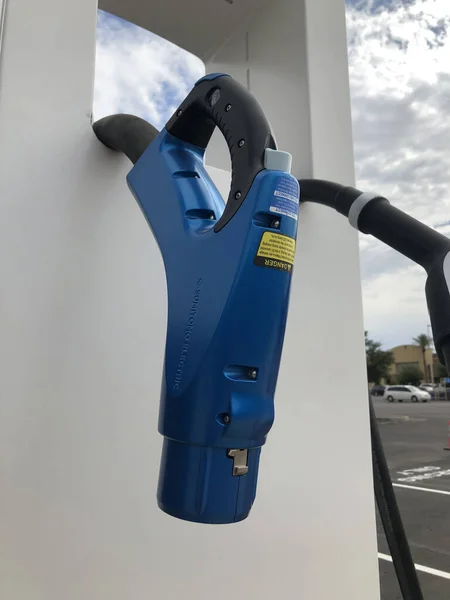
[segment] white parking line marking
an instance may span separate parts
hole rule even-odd
[[[415,564],[416,570],[422,572],[439,577],[450,580],[450,573],[442,571],[432,568],[417,564]],[[389,562],[393,562],[391,556],[383,553],[378,553],[378,558]]]
[[[439,471],[441,467],[431,466],[426,466],[422,467],[414,468],[404,470],[402,471],[398,471],[399,474],[403,474],[408,476],[416,474],[430,472],[435,471]]]
[[[396,487],[410,489],[427,492],[435,493],[439,494],[448,495],[450,496],[450,491],[440,490],[430,488],[426,488],[417,486],[408,485],[396,483],[393,483],[393,486]]]
[[[426,466],[413,469],[409,469],[401,471],[397,471],[399,475],[406,475],[406,477],[399,477],[396,481],[408,483],[413,483],[417,481],[421,481],[428,480],[450,475],[450,469],[441,469],[440,467],[430,466]]]

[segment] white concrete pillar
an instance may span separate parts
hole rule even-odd
[[[276,400],[276,421],[263,454],[258,501],[270,515],[270,521],[292,545],[288,551],[299,557],[298,572],[301,594],[308,598],[379,599],[377,554],[361,292],[357,233],[342,216],[326,207],[306,204],[300,210],[296,260],[287,330]],[[227,43],[208,65],[208,70],[229,72],[254,93],[262,105],[273,127],[279,148],[293,153],[293,174],[299,177],[315,177],[354,185],[354,172],[344,0],[280,0],[275,3],[266,3],[254,20]],[[216,137],[208,156],[212,164],[226,168],[229,162],[225,145]],[[279,494],[288,518],[279,513],[273,501],[274,490]]]
[[[377,599],[376,563],[356,237],[339,216],[315,207],[303,208],[291,312],[278,393],[276,425],[263,452],[257,500],[249,520],[232,526],[210,527],[177,521],[158,510],[155,499],[161,440],[156,430],[165,330],[166,298],[162,261],[150,232],[124,181],[129,162],[100,146],[90,128],[95,37],[96,1],[8,0],[0,68],[0,491],[0,598],[11,600],[123,600],[127,598],[218,600],[301,596],[313,600]],[[297,173],[351,178],[347,89],[331,89],[309,114],[300,99],[317,99],[322,93],[319,75],[310,76],[305,90],[305,24],[295,2],[282,1],[276,11],[268,5],[249,30],[258,53],[249,58],[252,88],[269,114],[281,146],[295,152]],[[343,74],[343,7],[321,0],[333,23],[341,23],[329,43]],[[284,38],[296,41],[295,55],[283,62],[281,53],[264,68],[264,38],[276,47]],[[310,1],[304,18],[313,39],[327,40],[330,30],[317,31],[320,11]],[[320,122],[334,105],[343,128],[321,131]],[[310,70],[321,57],[321,68],[331,76],[331,68],[311,41],[306,60]],[[299,109],[299,120],[286,125],[286,106]],[[298,147],[286,133],[303,131]],[[284,27],[276,21],[286,9]],[[289,81],[289,70],[298,82]]]

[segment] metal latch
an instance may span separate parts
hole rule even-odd
[[[248,449],[230,449],[227,453],[228,458],[233,458],[233,476],[240,476],[248,474],[248,467],[247,463],[248,459]]]

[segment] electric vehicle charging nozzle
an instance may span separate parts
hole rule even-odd
[[[157,496],[160,509],[173,516],[200,523],[231,523],[247,518],[255,497],[261,449],[274,420],[274,397],[283,342],[294,262],[299,198],[299,182],[290,174],[291,156],[278,150],[268,122],[255,98],[231,77],[212,73],[199,81],[159,134],[154,135],[145,124],[140,132],[134,117],[112,117],[93,126],[96,134],[106,145],[125,152],[135,163],[127,178],[128,185],[148,222],[162,254],[166,275],[168,295],[168,321],[158,430],[164,437]],[[216,126],[221,130],[229,147],[232,165],[231,188],[226,205],[204,166],[205,149]],[[145,150],[136,152],[132,142],[135,136],[140,150],[145,138],[153,138]]]

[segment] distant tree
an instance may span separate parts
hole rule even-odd
[[[365,336],[366,358],[368,381],[375,383],[380,383],[381,379],[385,379],[388,377],[391,365],[394,363],[394,357],[393,352],[381,350],[382,344],[368,338],[368,332],[365,330]]]
[[[423,373],[426,381],[427,378],[426,357],[426,348],[430,347],[431,341],[430,337],[426,334],[419,334],[417,337],[413,338],[413,342],[421,349],[422,355]]]
[[[414,366],[405,366],[400,370],[398,378],[400,384],[405,385],[412,385],[416,386],[420,385],[423,376],[422,372],[418,367]]]
[[[436,364],[434,369],[435,373],[435,376],[439,378],[444,378],[448,377],[447,368],[440,362]]]

